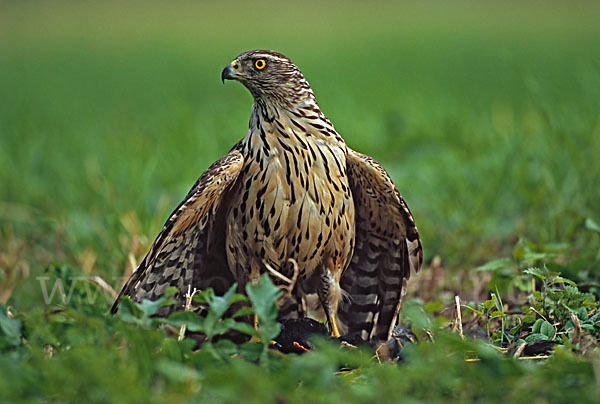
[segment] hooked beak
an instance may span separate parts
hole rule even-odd
[[[228,81],[229,80],[234,80],[238,74],[232,67],[230,63],[223,70],[221,76],[223,84],[227,78]]]
[[[233,61],[223,69],[221,76],[223,83],[226,79],[231,80],[250,79],[251,76],[240,71],[241,65],[237,58]]]

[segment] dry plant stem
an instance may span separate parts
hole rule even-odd
[[[539,356],[521,357],[518,358],[518,360],[536,360],[547,359],[551,357],[548,355],[541,355]]]
[[[464,339],[462,321],[460,298],[458,295],[455,295],[455,300],[457,316],[457,321],[458,325],[459,333],[462,339]]]
[[[358,349],[358,347],[346,341],[342,341],[340,344],[340,347],[347,347],[353,349]]]
[[[492,344],[488,344],[488,346],[489,346],[504,354],[507,353],[508,349],[503,347],[499,347]]]
[[[375,357],[377,360],[380,365],[382,362],[380,356],[380,349],[383,347],[379,346],[378,346],[375,351]]]
[[[531,311],[532,310],[536,313],[546,321],[548,321],[547,318],[533,307],[530,307]]]
[[[130,274],[136,271],[137,267],[135,256],[130,252],[128,255],[129,267],[130,265],[130,270],[128,271]]]
[[[186,300],[185,306],[184,309],[186,311],[190,311],[191,309],[191,305],[193,297],[197,292],[197,290],[195,287],[192,292],[191,289],[191,285],[188,285],[188,290],[185,296]],[[179,341],[183,340],[186,331],[186,327],[184,324],[179,330],[178,341]]]
[[[93,276],[92,281],[95,285],[108,293],[114,299],[118,298],[118,294],[105,280],[98,276]]]
[[[278,271],[273,268],[268,264],[264,263],[265,267],[269,272],[271,274],[277,278],[287,283],[287,286],[278,286],[285,291],[284,295],[279,299],[277,303],[278,307],[282,304],[281,303],[290,298],[298,278],[300,271],[297,263],[294,259],[289,259],[293,267],[293,273],[291,279],[282,274]]]
[[[579,342],[581,335],[581,326],[578,317],[573,313],[572,312],[570,316],[575,328],[575,333],[572,338],[572,343],[576,344]]]
[[[546,355],[539,355],[541,356],[522,357],[515,358],[518,360],[541,360],[550,358],[550,356]],[[476,358],[468,358],[470,359],[465,359],[465,362],[478,362],[482,359]]]
[[[518,315],[523,314],[523,311],[521,310],[507,310],[503,312],[507,315]]]
[[[278,271],[271,267],[269,264],[265,263],[265,267],[271,274],[289,284],[292,282],[291,279],[287,278],[286,276],[282,274]]]
[[[522,353],[527,345],[528,344],[524,342],[518,347],[513,356],[515,358],[519,358]]]
[[[287,288],[287,296],[285,297],[291,297],[291,295],[293,288],[294,288],[298,278],[300,272],[299,269],[298,265],[296,261],[292,259],[289,259],[289,262],[291,262],[294,268],[292,278],[290,283]]]

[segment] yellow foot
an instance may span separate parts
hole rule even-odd
[[[254,329],[258,332],[259,326],[258,318],[256,314],[253,317],[253,325]],[[260,338],[256,337],[257,336],[252,336],[249,342],[253,342],[256,343],[261,342]],[[277,342],[272,340],[271,339],[270,344],[273,345],[277,344]]]
[[[259,324],[257,315],[255,314],[253,317],[253,326],[256,332],[257,331],[258,333],[259,328]],[[257,336],[252,336],[250,340],[250,342],[260,342],[260,338],[256,337]]]
[[[336,315],[332,314],[330,317],[331,336],[335,338],[340,338],[341,335],[340,334],[337,325]]]

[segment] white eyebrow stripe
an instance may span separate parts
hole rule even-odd
[[[252,56],[255,57],[269,59],[275,61],[288,63],[290,62],[286,59],[275,56],[271,54],[256,54]]]

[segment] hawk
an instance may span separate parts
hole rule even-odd
[[[422,246],[412,214],[388,174],[378,162],[349,148],[319,107],[311,88],[301,72],[290,59],[280,53],[264,50],[254,50],[242,53],[222,71],[222,80],[237,80],[250,91],[254,99],[246,136],[202,174],[184,199],[170,216],[142,262],[126,283],[111,310],[115,312],[121,296],[128,295],[135,301],[158,299],[168,286],[175,286],[181,291],[175,298],[181,305],[188,287],[203,289],[210,287],[223,294],[235,281],[242,292],[247,282],[257,282],[261,274],[271,268],[283,274],[290,274],[290,262],[296,263],[299,271],[298,284],[289,300],[280,310],[280,319],[301,317],[305,314],[300,299],[308,293],[317,293],[332,335],[387,340],[395,324],[401,298],[411,271],[418,271],[422,263]],[[349,298],[340,304],[343,294]]]

